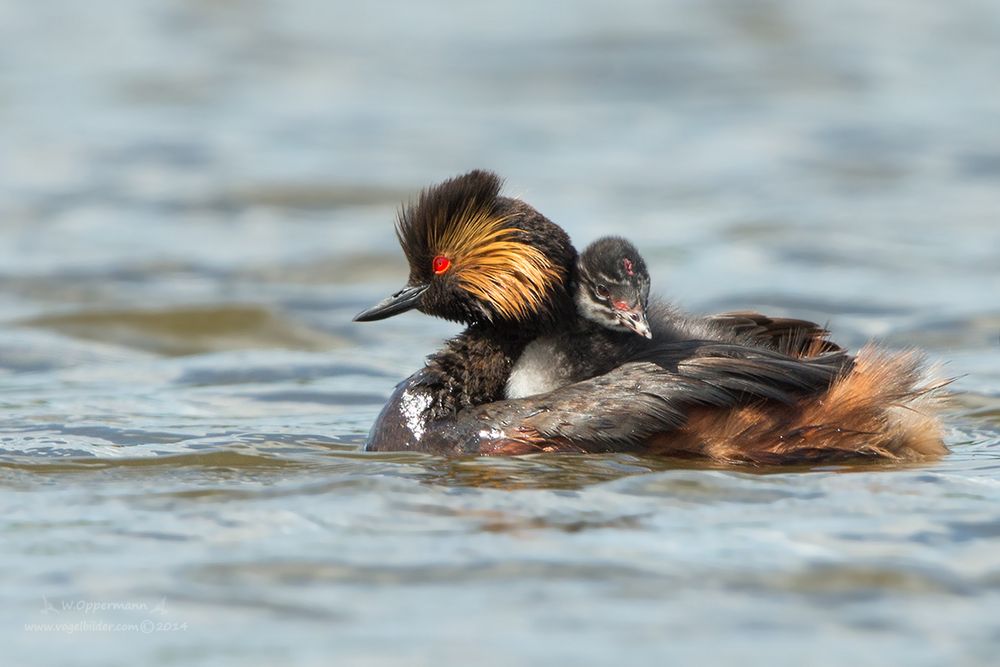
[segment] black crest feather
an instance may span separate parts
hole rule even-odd
[[[405,206],[398,216],[397,235],[409,262],[411,284],[431,285],[421,310],[440,316],[467,322],[505,320],[545,324],[558,301],[565,300],[565,289],[575,254],[566,233],[524,202],[500,196],[502,180],[490,171],[476,170],[424,190],[415,202]]]
[[[396,232],[400,243],[410,261],[429,260],[438,249],[430,247],[434,240],[446,235],[449,230],[462,223],[463,219],[473,212],[484,214],[493,213],[497,207],[503,182],[497,174],[484,170],[474,170],[463,175],[446,180],[439,184],[421,191],[416,202],[412,202],[400,210]]]

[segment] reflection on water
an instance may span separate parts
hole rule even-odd
[[[0,10],[0,506],[4,535],[4,664],[331,664],[577,664],[767,660],[782,664],[992,664],[997,650],[1000,447],[1000,132],[993,128],[1000,109],[1000,14],[992,2],[659,2],[477,5],[391,2],[378,9],[322,0],[110,1],[99,3],[10,3]],[[420,187],[474,167],[492,168],[509,178],[508,188],[566,227],[579,246],[607,232],[632,237],[649,260],[655,290],[697,311],[753,308],[829,322],[838,340],[855,347],[874,336],[895,347],[919,346],[957,382],[948,424],[952,456],[930,465],[739,470],[623,455],[444,460],[417,454],[364,454],[364,434],[391,388],[457,328],[416,314],[360,326],[350,316],[404,282],[407,273],[390,225],[397,206]],[[76,630],[26,627],[55,621]]]
[[[168,311],[130,311],[104,312],[91,309],[83,312],[42,316],[23,321],[21,325],[50,329],[71,337],[108,342],[167,355],[187,355],[244,348],[279,347],[294,349],[329,349],[337,346],[339,341],[334,337],[311,331],[261,308],[234,306],[212,308],[179,308]]]

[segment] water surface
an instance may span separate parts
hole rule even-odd
[[[124,0],[95,3],[7,3],[0,11],[0,493],[3,665],[18,665],[627,664],[764,662],[789,665],[992,664],[1000,647],[1000,154],[1000,8],[987,0],[934,3],[852,1],[552,3],[379,3]],[[630,236],[648,258],[656,291],[697,312],[751,308],[829,322],[837,340],[854,347],[873,337],[892,347],[920,346],[956,382],[946,422],[951,455],[931,465],[774,470],[708,468],[622,455],[445,460],[416,454],[365,455],[363,436],[393,386],[458,328],[414,313],[369,325],[350,324],[352,314],[402,285],[407,273],[390,227],[396,207],[421,187],[478,166],[504,174],[509,188],[565,227],[579,246],[607,232]]]

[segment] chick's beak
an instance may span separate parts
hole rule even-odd
[[[616,313],[620,324],[637,334],[651,340],[653,336],[641,305],[637,305],[633,308],[616,308]]]
[[[363,311],[354,317],[354,322],[364,322],[384,319],[411,310],[419,305],[420,298],[427,289],[429,285],[418,285],[412,286],[408,285],[398,292],[380,302],[374,306]]]

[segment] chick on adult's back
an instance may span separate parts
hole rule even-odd
[[[638,349],[633,340],[637,335],[649,340],[652,334],[646,319],[650,279],[644,260],[632,244],[621,237],[603,237],[587,247],[577,260],[577,276],[573,293],[576,313],[554,332],[538,337],[528,345],[515,364],[506,385],[506,398],[520,398],[549,392],[559,387],[605,373],[625,362]]]
[[[515,364],[507,383],[506,398],[520,398],[549,392],[560,387],[606,373],[630,361],[655,357],[658,349],[687,341],[724,342],[781,351],[792,356],[815,357],[824,353],[836,353],[834,360],[847,366],[850,361],[841,348],[826,339],[829,332],[811,322],[786,318],[771,318],[752,312],[729,313],[707,317],[687,316],[657,300],[649,301],[650,277],[645,260],[633,244],[622,237],[603,237],[589,245],[579,256],[573,296],[576,307],[576,317],[554,332],[538,337],[528,345]]]
[[[577,318],[573,294],[576,254],[564,231],[524,202],[500,196],[500,179],[486,172],[472,172],[426,190],[399,218],[399,237],[410,266],[410,281],[401,291],[358,316],[359,320],[379,319],[412,309],[466,323],[468,328],[429,358],[427,365],[398,386],[373,427],[367,447],[371,450],[415,450],[449,454],[520,454],[544,451],[628,451],[702,457],[724,462],[791,463],[865,459],[896,460],[944,454],[940,428],[926,400],[935,386],[925,382],[919,357],[866,349],[854,359],[820,335],[800,334],[794,325],[782,345],[770,343],[764,316],[703,318],[696,327],[678,327],[679,336],[658,336],[654,326],[652,344],[632,360],[594,377],[538,396],[502,401],[512,368],[534,339],[563,332]],[[728,325],[743,336],[711,336]],[[763,328],[765,335],[753,337],[747,332]],[[676,322],[692,321],[676,313]]]

